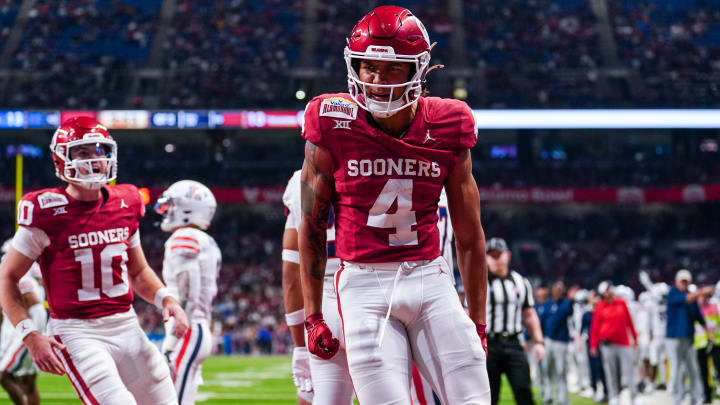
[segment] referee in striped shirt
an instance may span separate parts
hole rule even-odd
[[[532,340],[534,353],[537,359],[542,362],[545,353],[543,336],[539,320],[535,310],[532,288],[528,280],[515,271],[509,269],[511,254],[505,241],[500,238],[492,238],[486,243],[487,262],[489,266],[486,314],[487,318],[488,337],[487,341],[488,353],[487,366],[491,391],[492,405],[496,405],[499,401],[501,376],[505,372],[511,386],[517,404],[534,405],[528,361],[518,338],[523,331],[522,325],[525,324]]]

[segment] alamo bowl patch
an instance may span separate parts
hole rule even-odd
[[[41,208],[43,209],[61,206],[69,204],[67,197],[65,195],[52,192],[44,192],[38,196],[38,202]]]
[[[336,118],[355,120],[357,116],[358,109],[358,105],[354,102],[342,97],[333,97],[324,99],[320,107],[320,117],[324,116]]]

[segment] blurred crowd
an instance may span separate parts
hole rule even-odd
[[[669,107],[680,107],[717,106],[718,101],[720,77],[720,5],[714,1],[699,0],[687,1],[675,0],[638,2],[623,0],[610,0],[610,4],[614,36],[618,49],[618,57],[623,66],[632,70],[638,79],[632,101],[636,106]]]
[[[483,212],[484,229],[487,237],[502,236],[508,240],[514,254],[513,267],[537,284],[554,280],[562,280],[567,284],[591,289],[604,279],[642,291],[638,275],[642,268],[656,281],[670,282],[678,268],[692,268],[697,283],[715,283],[720,265],[720,242],[716,237],[720,232],[720,215],[715,205],[687,207],[669,207],[643,212],[636,209],[598,206],[587,209],[548,206],[513,210],[506,207],[486,207]],[[284,313],[281,283],[281,239],[284,223],[283,208],[277,205],[235,207],[224,205],[214,221],[224,226],[209,229],[223,251],[223,265],[219,279],[219,289],[214,308],[215,329],[220,337],[220,350],[236,353],[284,353],[292,347],[289,331],[283,321]],[[143,244],[153,268],[161,269],[162,245],[168,235],[151,225],[153,216],[149,215],[142,226]],[[162,323],[155,307],[136,301],[145,330],[162,333]]]
[[[125,105],[128,86],[133,80],[134,69],[143,66],[148,56],[157,24],[162,0],[38,0],[29,11],[20,42],[9,66],[21,75],[6,86],[5,107],[62,108],[102,108]],[[3,30],[13,28],[11,23],[3,25]]]
[[[592,288],[605,279],[640,290],[638,270],[646,270],[654,280],[671,282],[676,269],[693,268],[694,280],[701,284],[715,282],[720,264],[720,244],[717,239],[720,229],[720,211],[715,203],[689,206],[653,206],[638,208],[599,205],[583,206],[486,206],[483,210],[483,223],[487,237],[501,236],[508,240],[513,254],[513,268],[525,275],[534,283],[545,283],[561,279],[568,285]],[[283,353],[292,346],[288,329],[285,325],[281,283],[281,239],[285,220],[283,207],[277,204],[247,205],[220,205],[209,233],[216,239],[224,254],[214,312],[214,329],[222,351],[244,353]],[[149,211],[141,226],[143,245],[151,265],[158,271],[162,268],[163,245],[168,236],[155,225],[161,217]],[[136,306],[144,329],[151,333],[163,333],[161,317],[156,308],[137,299]],[[1,216],[3,240],[12,236],[9,209]]]
[[[549,141],[553,134],[544,137],[524,132],[489,143],[481,130],[479,139],[481,143],[472,150],[474,175],[479,186],[498,188],[529,187],[664,187],[692,184],[714,184],[720,179],[720,161],[717,150],[702,152],[702,141],[717,147],[720,142],[720,133],[689,130],[676,136],[682,142],[688,141],[687,146],[673,148],[670,138],[648,141],[643,139],[655,137],[655,133],[626,135],[605,130],[599,142],[583,133],[564,134],[565,138],[575,138],[572,145],[564,140]],[[301,168],[303,140],[296,132],[280,133],[270,131],[268,135],[210,131],[206,134],[183,137],[165,133],[115,136],[119,143],[119,181],[147,187],[163,187],[183,177],[196,179],[212,187],[277,187],[286,185],[290,173]],[[51,131],[46,131],[46,136],[29,139],[0,136],[0,172],[14,173],[15,162],[10,153],[18,142],[37,142],[35,157],[26,156],[25,175],[25,188],[37,188],[57,184],[47,152]],[[1,176],[0,187],[13,187],[14,176]],[[498,149],[512,149],[517,154],[500,157],[496,155]],[[538,143],[526,151],[518,150],[528,143]],[[643,145],[635,145],[636,140],[642,141]]]
[[[346,87],[346,69],[342,54],[346,36],[355,22],[378,2],[345,0],[322,6],[310,14],[302,0],[180,0],[170,16],[161,16],[163,0],[39,0],[30,11],[10,63],[14,78],[0,83],[0,91],[6,107],[51,108],[219,108],[252,107],[282,108],[301,106],[303,102],[295,99],[295,91],[343,91]],[[606,0],[607,17],[588,0],[479,0],[462,2],[461,27],[454,27],[451,11],[445,2],[407,0],[394,2],[409,8],[425,21],[432,42],[438,42],[433,51],[433,62],[449,68],[430,75],[430,91],[439,96],[452,96],[456,87],[467,89],[467,102],[479,108],[680,107],[717,107],[720,93],[720,4],[709,0],[667,0],[647,2]],[[18,2],[0,1],[0,45],[4,44],[18,17]],[[148,86],[140,69],[154,69],[156,84]],[[452,37],[462,32],[466,41],[453,44]],[[600,35],[604,26],[608,34]]]

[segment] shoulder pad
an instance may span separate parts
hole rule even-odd
[[[477,127],[475,121],[473,112],[465,102],[458,100],[433,97],[429,97],[425,99],[426,103],[425,112],[425,120],[430,128],[436,128],[444,130],[441,142],[443,146],[451,149],[462,148],[470,148],[474,147],[477,141]]]
[[[37,196],[38,205],[41,209],[45,209],[50,208],[62,206],[69,204],[67,197],[63,194],[58,193],[53,191],[45,191]]]
[[[319,117],[328,117],[355,120],[357,117],[359,106],[349,97],[350,96],[338,95],[331,95],[328,97],[322,99],[319,110]]]
[[[117,196],[120,200],[120,208],[127,208],[138,212],[139,218],[145,217],[145,207],[142,196],[139,190],[135,185],[129,184],[119,184],[112,187],[117,194]]]
[[[170,254],[177,254],[188,257],[195,257],[201,252],[201,236],[196,233],[197,230],[190,228],[182,228],[173,233],[167,243]]]
[[[325,94],[315,97],[307,104],[304,115],[304,119],[302,133],[303,138],[308,141],[320,146],[325,146],[323,140],[323,126],[333,124],[338,119],[351,121],[357,118],[359,106],[353,101],[349,94],[343,93],[337,93],[335,94]]]
[[[67,197],[61,193],[59,189],[44,189],[32,192],[23,196],[17,207],[17,223],[21,226],[37,227],[42,229],[53,216],[60,211],[65,212],[65,205],[69,204]]]

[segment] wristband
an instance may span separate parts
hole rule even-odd
[[[162,310],[163,306],[163,302],[165,298],[171,295],[166,287],[162,287],[156,291],[154,299],[154,305]]]
[[[26,318],[17,324],[15,327],[16,332],[20,335],[22,340],[29,334],[37,330],[37,329],[34,323],[30,318]]]
[[[304,308],[302,308],[298,310],[291,313],[285,314],[285,317],[287,326],[292,326],[301,325],[304,323],[305,319],[305,315]]]
[[[282,260],[288,262],[299,264],[300,260],[299,251],[296,250],[284,249],[282,251]]]

